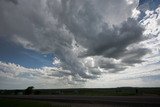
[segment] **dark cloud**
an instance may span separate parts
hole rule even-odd
[[[141,41],[142,39],[143,28],[133,19],[128,19],[126,22],[122,23],[120,27],[107,28],[109,27],[105,26],[104,29],[92,40],[88,40],[88,50],[86,54],[87,55],[92,55],[90,56],[97,55],[103,55],[104,57],[117,58],[121,57],[127,51],[126,48],[130,45],[137,42]]]
[[[134,49],[129,51],[125,53],[123,59],[122,57],[122,62],[128,64],[126,65],[130,65],[143,62],[143,60],[141,58],[148,53],[149,53],[149,50],[145,48],[140,48],[138,49]]]
[[[34,0],[26,1],[28,0],[19,0],[17,6],[8,3],[0,2],[0,36],[6,36],[16,44],[21,45],[25,48],[34,50],[39,52],[46,53],[54,53],[59,60],[60,58],[62,70],[67,70],[71,72],[64,72],[62,71],[51,75],[60,77],[65,76],[70,76],[78,78],[82,78],[77,80],[89,79],[93,79],[97,78],[101,73],[98,67],[109,71],[110,72],[117,72],[125,69],[127,64],[133,63],[139,63],[142,56],[146,54],[146,51],[142,52],[135,51],[131,52],[126,48],[129,46],[142,40],[143,28],[134,19],[130,18],[132,10],[136,4],[128,4],[126,0],[119,1],[115,0],[104,0],[99,3],[97,1],[81,0],[42,0],[38,1]],[[92,66],[84,65],[87,57],[93,57],[93,60],[90,62],[96,63]],[[117,60],[122,59],[122,62],[117,63],[113,62],[103,61],[103,59],[109,59],[111,58]],[[136,52],[136,55],[133,57],[123,58],[126,53],[131,54]],[[102,58],[98,61],[94,58],[97,56]],[[16,0],[7,0],[15,3],[16,3]],[[112,7],[113,3],[118,8]]]
[[[1,1],[11,2],[15,4],[18,4],[18,0],[0,0]]]
[[[95,62],[96,66],[101,68],[102,69],[103,69],[108,72],[113,73],[115,73],[126,69],[125,64],[123,63],[120,62],[122,61],[118,61],[113,58],[98,57],[94,58],[96,59]]]

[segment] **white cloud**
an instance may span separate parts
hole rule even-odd
[[[61,71],[60,69],[56,68],[49,67],[45,67],[41,69],[29,69],[12,63],[8,63],[0,62],[0,87],[1,89],[12,88],[10,89],[17,88],[25,88],[32,85],[37,88],[60,88],[83,87],[112,87],[129,86],[136,86],[134,87],[141,86],[158,86],[159,84],[159,80],[149,80],[146,84],[146,81],[142,79],[148,77],[149,78],[153,76],[160,75],[160,67],[157,65],[153,65],[142,67],[132,67],[120,73],[103,73],[106,74],[101,77],[101,78],[94,80],[89,80],[85,83],[81,83],[84,82],[83,79],[75,80],[78,79],[71,76],[62,77],[59,73],[64,72],[61,74],[67,73],[71,73],[68,71]],[[136,84],[135,82],[136,80]]]
[[[159,87],[160,83],[160,82],[159,78],[158,80],[155,79],[149,80],[149,78],[151,78],[155,76],[160,76],[160,69],[159,65],[149,65],[147,66],[135,67],[131,67],[122,72],[118,73],[114,74],[116,73],[108,73],[104,75],[100,78],[96,80],[90,80],[86,83],[85,87],[89,87],[94,88],[95,86],[100,88],[107,87],[126,87],[124,86],[131,87]],[[147,77],[148,79],[146,79]]]
[[[64,70],[62,68],[56,67],[44,67],[40,69],[38,69],[26,68],[16,64],[12,63],[5,63],[0,61],[0,89],[11,88],[25,88],[32,85],[36,87],[37,88],[65,88],[78,87],[82,87],[81,81],[82,83],[83,81],[81,78],[75,77],[70,76],[70,71]],[[77,81],[79,82],[76,82]]]
[[[132,10],[132,17],[136,19],[139,17],[140,13],[140,11],[135,8],[135,9]]]
[[[151,53],[145,57],[146,61],[145,64],[148,65],[146,64],[151,64],[158,63],[160,60],[160,26],[158,22],[159,22],[160,18],[160,7],[157,8],[157,9],[153,11],[147,10],[146,10],[145,14],[147,15],[140,21],[140,25],[141,23],[145,28],[144,35],[147,39],[141,43],[143,45],[152,51],[151,52]]]
[[[144,34],[147,35],[159,35],[160,31],[160,27],[158,21],[159,23],[160,17],[160,7],[157,8],[157,9],[153,11],[147,10],[146,10],[145,14],[147,15],[139,22],[145,27],[145,31]]]

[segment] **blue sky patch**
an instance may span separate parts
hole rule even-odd
[[[32,50],[22,48],[24,47],[18,46],[15,44],[11,42],[9,42],[5,39],[1,38],[0,47],[0,61],[13,63],[18,64],[25,67],[30,68],[40,68],[46,66],[55,66],[52,64],[54,55],[50,53],[51,54],[44,54],[37,52],[36,52]]]

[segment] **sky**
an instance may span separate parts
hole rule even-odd
[[[52,88],[100,88],[123,87],[160,87],[160,0],[28,0],[0,0],[0,89],[23,89],[29,86],[33,86],[38,89],[39,88],[45,89]]]

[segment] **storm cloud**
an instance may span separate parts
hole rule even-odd
[[[103,0],[98,2],[98,0],[34,0],[6,0],[10,1],[16,5],[11,4],[2,0],[0,2],[0,37],[5,36],[9,40],[14,43],[28,49],[43,53],[53,53],[59,60],[59,67],[62,67],[62,70],[56,73],[49,74],[56,77],[72,76],[74,81],[85,81],[85,79],[94,79],[99,77],[99,75],[105,72],[110,72],[115,73],[124,70],[129,66],[133,66],[134,64],[142,62],[141,58],[148,53],[148,49],[139,47],[139,46],[132,48],[132,45],[137,44],[143,40],[143,34],[144,28],[132,17],[132,10],[138,5],[136,0],[131,0]]]

